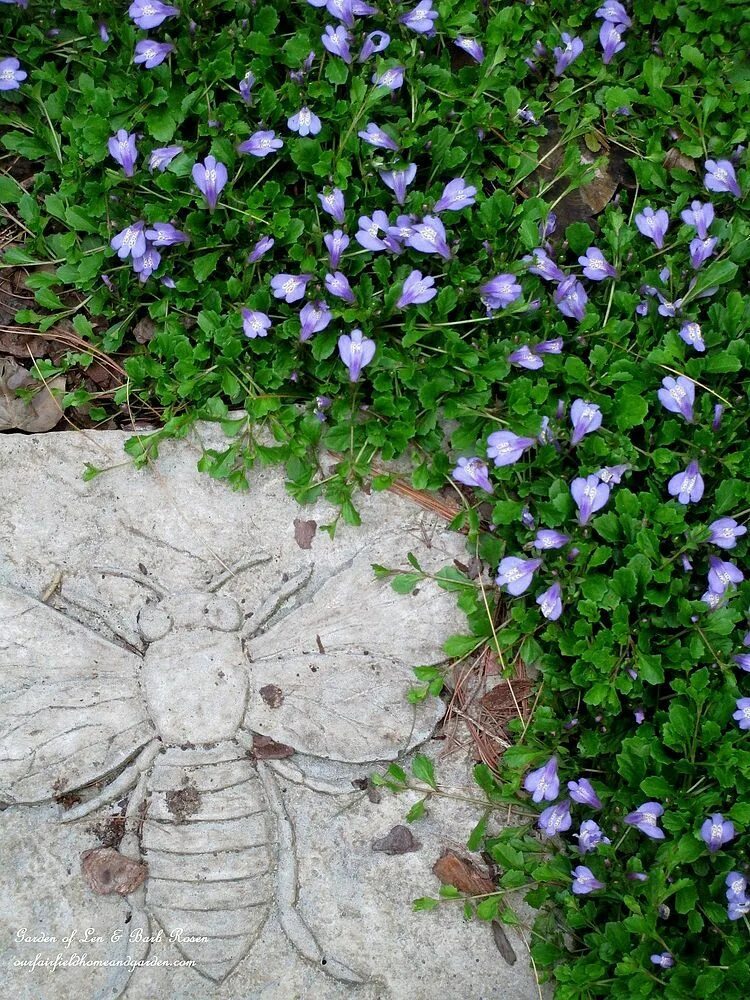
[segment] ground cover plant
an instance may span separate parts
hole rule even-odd
[[[496,581],[481,584],[453,566],[441,578],[469,613],[470,633],[450,640],[446,653],[464,657],[488,643],[508,673],[520,661],[540,671],[534,712],[510,727],[515,742],[495,769],[476,768],[489,811],[469,840],[501,866],[499,889],[468,911],[513,922],[504,894],[517,889],[540,911],[531,948],[538,972],[556,982],[556,997],[747,996],[750,862],[750,638],[745,571],[748,514],[748,199],[747,140],[750,26],[742,4],[694,0],[634,4],[419,2],[160,3],[1,2],[0,198],[9,228],[2,272],[22,273],[27,302],[15,309],[13,335],[38,346],[40,333],[77,348],[34,356],[31,386],[67,375],[71,389],[61,401],[70,422],[87,426],[157,416],[162,429],[126,446],[136,465],[153,459],[164,437],[183,435],[197,418],[222,422],[228,447],[205,452],[202,470],[241,489],[255,462],[285,461],[291,491],[303,502],[325,494],[356,525],[358,489],[391,484],[372,464],[412,454],[416,490],[452,488],[461,508],[453,522]],[[493,809],[520,799],[536,817],[493,837],[487,821]],[[443,672],[421,667],[415,697],[443,689]],[[86,376],[104,357],[123,378],[102,388]],[[334,473],[323,475],[314,450],[321,443],[342,457]],[[417,565],[392,581],[405,593],[423,579]],[[436,777],[423,761],[415,776],[429,792]],[[396,790],[412,780],[396,768],[386,778]]]

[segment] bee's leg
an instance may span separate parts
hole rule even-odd
[[[88,600],[78,597],[72,598],[67,591],[59,595],[65,603],[96,616],[114,636],[139,655],[143,655],[144,645],[142,640],[138,634],[126,626],[124,622],[116,615],[97,602]]]
[[[63,822],[71,822],[86,816],[100,807],[117,800],[124,795],[137,784],[140,775],[149,769],[155,757],[161,749],[161,743],[157,740],[152,740],[126,768],[119,774],[115,780],[105,786],[100,793],[87,801],[66,811],[61,817]]]
[[[113,959],[116,963],[106,985],[95,995],[94,1000],[118,1000],[124,993],[135,969],[147,956],[150,946],[150,921],[145,905],[145,884],[143,884],[126,898],[131,913],[124,923],[119,941],[119,954]],[[141,818],[141,810],[146,798],[147,782],[151,767],[142,772],[127,807],[125,828],[126,832],[119,846],[120,853],[137,861],[141,861],[140,838],[137,831]]]
[[[336,782],[327,779],[310,776],[306,774],[290,759],[268,760],[267,765],[284,780],[301,785],[311,790],[330,795],[348,795],[363,794],[360,790],[352,785],[351,781]]]
[[[242,631],[242,639],[248,639],[258,634],[264,626],[282,605],[303,588],[311,578],[314,569],[312,565],[303,568],[289,577],[266,598],[261,605],[246,621]]]
[[[280,923],[286,935],[295,948],[305,959],[318,965],[322,971],[337,980],[352,984],[360,984],[366,981],[364,976],[325,954],[315,937],[296,909],[298,890],[295,835],[274,777],[265,764],[259,761],[257,767],[269,805],[276,819],[278,850],[277,895]]]

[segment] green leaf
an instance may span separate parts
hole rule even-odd
[[[414,758],[411,765],[412,772],[417,779],[424,782],[434,789],[437,788],[433,763],[429,758],[421,754],[417,754]]]

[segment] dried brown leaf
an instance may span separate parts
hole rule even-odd
[[[697,167],[694,159],[681,153],[676,147],[672,147],[666,154],[663,163],[665,169],[672,171],[676,169],[682,169],[690,172],[697,173]]]
[[[473,862],[467,858],[462,857],[450,850],[445,850],[431,870],[443,884],[453,886],[460,891],[473,896],[490,894],[496,890],[494,882]]]
[[[371,850],[391,855],[400,855],[417,851],[422,846],[416,839],[409,828],[403,825],[395,825],[385,837],[373,841]]]
[[[98,894],[107,895],[115,893],[123,896],[133,892],[145,881],[148,873],[148,866],[144,863],[138,862],[126,857],[112,847],[90,849],[81,854],[82,870],[85,879],[90,888]]]
[[[317,522],[314,520],[306,520],[294,518],[294,530],[295,540],[298,546],[302,549],[311,549],[313,539],[317,529]]]
[[[65,390],[67,380],[62,376],[52,379],[39,388],[38,380],[11,358],[0,359],[0,430],[19,430],[31,433],[44,432],[52,429],[62,419],[62,410],[60,404],[52,393],[62,394]],[[27,388],[35,390],[34,396],[27,402],[16,394],[17,389]]]
[[[295,752],[294,748],[285,744],[277,742],[270,738],[259,734],[253,734],[253,748],[252,752],[253,756],[256,760],[281,759],[292,756]]]
[[[491,926],[494,941],[500,953],[508,965],[514,965],[518,959],[514,949],[509,940],[501,923],[497,920],[493,920]]]

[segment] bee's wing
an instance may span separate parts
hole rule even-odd
[[[366,559],[355,573],[350,563],[329,579],[292,612],[249,643],[252,691],[244,724],[247,729],[270,737],[302,752],[346,762],[359,762],[390,759],[427,738],[444,711],[443,703],[433,697],[413,706],[405,698],[415,681],[411,667],[445,660],[441,647],[441,631],[434,622],[453,609],[453,598],[429,583],[414,596],[397,595],[386,580],[377,580]]]
[[[79,623],[28,596],[0,585],[0,800],[25,803],[45,800],[102,778],[120,766],[155,735],[138,688],[139,657],[107,641]]]

